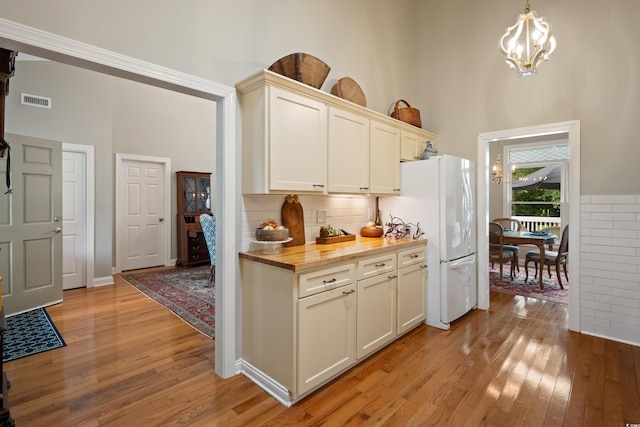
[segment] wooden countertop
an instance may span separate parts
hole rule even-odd
[[[390,251],[414,246],[425,245],[428,240],[423,238],[415,239],[410,238],[396,239],[391,237],[371,238],[357,236],[355,241],[325,244],[308,243],[304,245],[278,248],[279,253],[271,255],[264,254],[262,250],[257,250],[239,253],[240,258],[254,261],[297,272],[327,265],[338,262],[347,261],[359,257],[380,254]]]

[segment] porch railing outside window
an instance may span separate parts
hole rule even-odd
[[[526,216],[512,216],[512,218],[519,220],[522,225],[523,230],[532,231],[539,231],[547,227],[561,227],[561,221],[560,217],[548,217]]]

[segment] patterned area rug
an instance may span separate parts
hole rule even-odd
[[[163,305],[200,332],[211,338],[215,337],[215,283],[209,281],[210,267],[206,265],[197,267],[179,267],[168,269],[134,273],[125,273],[121,277],[150,298]]]
[[[6,362],[50,350],[66,346],[65,342],[55,326],[44,308],[39,308],[30,311],[10,316],[6,318],[6,325],[7,329],[3,338],[3,362]]]
[[[520,266],[520,273],[516,272],[513,280],[510,279],[509,272],[509,265],[506,265],[503,272],[503,283],[499,284],[499,264],[495,263],[494,269],[490,267],[490,290],[495,291],[535,298],[561,303],[568,304],[568,285],[563,274],[563,282],[564,290],[560,288],[557,279],[554,268],[552,268],[552,278],[549,277],[546,267],[543,277],[544,290],[540,289],[538,278],[534,278],[532,264],[530,264],[529,282],[524,284],[525,274],[524,268]]]

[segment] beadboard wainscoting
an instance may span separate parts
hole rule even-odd
[[[359,234],[360,228],[373,219],[369,219],[369,210],[375,211],[376,197],[372,196],[329,196],[299,195],[299,200],[303,208],[305,229],[305,242],[314,242],[319,233],[320,227],[331,224],[335,229],[343,229],[350,233]],[[256,228],[267,219],[272,219],[281,224],[281,209],[286,197],[285,195],[244,195],[242,210],[242,251],[261,249],[260,245],[250,243],[255,237]],[[318,210],[326,210],[326,222],[318,224]]]
[[[583,332],[633,344],[640,345],[640,195],[613,195],[601,196],[593,195],[581,197],[580,298],[581,326]]]

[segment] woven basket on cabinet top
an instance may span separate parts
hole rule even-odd
[[[391,113],[391,117],[404,122],[415,126],[420,128],[422,127],[420,115],[420,111],[418,109],[411,107],[407,101],[401,99],[396,102],[393,112]],[[400,108],[399,105],[402,101],[407,107]]]
[[[315,88],[320,89],[330,71],[330,67],[325,63],[319,59],[311,55],[304,53],[293,53],[282,58],[275,62],[268,68],[269,70],[306,84]]]

